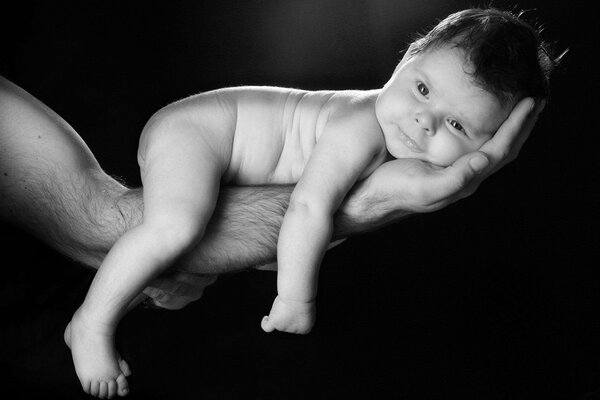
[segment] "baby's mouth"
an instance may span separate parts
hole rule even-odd
[[[399,128],[399,136],[400,140],[407,148],[416,153],[423,153],[424,151],[414,140],[407,135],[401,130]]]

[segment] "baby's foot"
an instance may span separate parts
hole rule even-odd
[[[64,338],[67,345],[71,350],[75,368],[78,377],[82,385],[83,390],[87,393],[100,398],[112,398],[116,394],[123,396],[128,394],[129,389],[126,377],[131,374],[128,364],[121,359],[114,346],[114,329],[93,322],[81,315],[78,310],[65,330]]]
[[[310,332],[315,322],[316,316],[316,307],[314,301],[306,302],[300,302],[281,298],[277,295],[269,315],[264,317],[261,322],[262,329],[266,332],[271,332],[274,330],[291,333],[302,334],[306,334]]]

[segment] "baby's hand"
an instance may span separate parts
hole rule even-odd
[[[315,301],[306,302],[302,302],[291,300],[287,300],[277,296],[273,304],[270,314],[262,319],[261,326],[265,332],[271,332],[274,330],[291,333],[300,334],[305,334],[309,333],[314,325],[316,317],[316,308]]]

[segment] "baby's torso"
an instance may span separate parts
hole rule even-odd
[[[362,123],[354,125],[356,129],[362,129],[366,135],[381,135],[374,113],[374,107],[365,106],[365,92],[353,91],[325,91],[309,92],[299,90],[261,87],[255,88],[231,89],[237,108],[237,118],[229,165],[223,179],[224,183],[240,185],[291,184],[297,183],[320,137],[335,118],[356,118]],[[361,178],[371,172],[383,160],[374,160],[373,165],[367,169]]]

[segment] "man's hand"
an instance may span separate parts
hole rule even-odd
[[[144,292],[148,297],[149,302],[154,306],[161,308],[172,310],[177,310],[183,308],[188,304],[201,298],[206,287],[214,283],[217,279],[217,274],[194,274],[178,271],[173,272],[154,280],[151,284],[151,286],[146,288]]]
[[[481,182],[517,157],[522,146],[531,132],[539,114],[546,104],[542,101],[536,105],[532,98],[525,98],[519,102],[497,132],[479,151],[463,156],[452,165],[444,168],[413,159],[399,159],[385,163],[356,187],[343,205],[341,211],[351,219],[357,219],[362,223],[371,225],[372,230],[396,220],[400,217],[415,212],[432,212],[440,209],[475,192]]]

